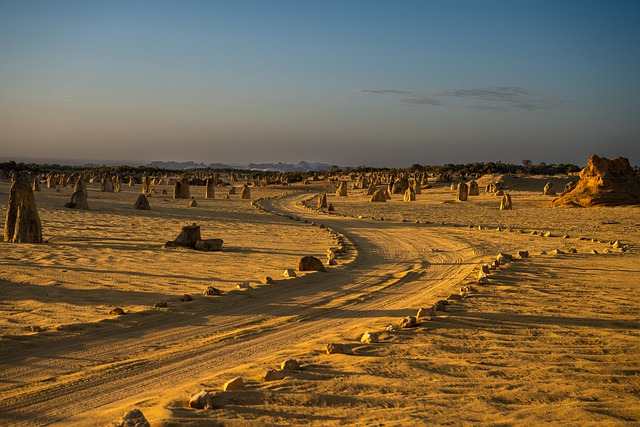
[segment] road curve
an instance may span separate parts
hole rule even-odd
[[[113,419],[100,419],[110,408],[154,398],[154,383],[173,384],[179,389],[187,384],[195,384],[202,373],[223,373],[237,367],[240,360],[260,360],[312,337],[344,329],[347,325],[365,321],[374,316],[392,317],[413,314],[415,309],[450,293],[467,277],[483,254],[474,247],[476,240],[468,231],[430,225],[365,220],[328,215],[300,206],[309,193],[295,193],[257,202],[266,211],[320,224],[345,236],[351,246],[349,262],[328,269],[328,273],[316,273],[250,291],[250,295],[227,295],[210,304],[194,305],[192,315],[177,316],[166,313],[132,316],[127,328],[102,328],[90,331],[78,343],[72,338],[59,340],[44,348],[29,349],[18,356],[0,359],[0,425],[23,426],[73,424],[90,412],[93,425],[104,425]]]

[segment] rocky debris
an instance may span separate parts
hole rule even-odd
[[[525,250],[521,250],[516,252],[515,257],[516,258],[520,259],[529,258],[529,252]]]
[[[145,194],[140,194],[137,199],[134,205],[135,210],[136,209],[143,210],[150,210],[150,205],[148,199]]]
[[[416,318],[432,318],[436,317],[436,311],[435,306],[431,306],[433,307],[425,308],[419,308],[416,315]]]
[[[223,294],[224,293],[220,290],[212,286],[209,286],[203,291],[203,295],[208,296],[219,296]]]
[[[408,202],[417,200],[416,199],[415,191],[411,188],[409,187],[405,192],[403,197],[403,201]]]
[[[297,276],[295,270],[291,269],[285,269],[283,276],[286,278],[293,278]]]
[[[593,155],[580,173],[580,179],[571,191],[566,191],[552,202],[554,206],[570,205],[588,207],[599,206],[640,205],[640,177],[634,171],[630,164],[628,159],[620,157],[611,160]]]
[[[389,332],[395,332],[399,330],[398,326],[394,325],[395,324],[391,324],[387,326],[386,331]]]
[[[239,289],[243,290],[246,289],[253,289],[248,281],[243,281],[245,282],[241,282],[237,284],[236,283],[236,288]]]
[[[330,203],[329,204],[327,210],[329,212],[334,212],[335,210],[334,206]]]
[[[332,266],[338,265],[338,261],[337,263],[336,259],[328,259],[327,264],[327,265]]]
[[[154,305],[155,308],[164,308],[168,307],[168,306],[167,302],[162,301],[155,304]]]
[[[567,253],[571,253],[573,254],[577,253],[577,249],[575,248],[569,248],[567,251]]]
[[[193,299],[189,294],[185,294],[181,297],[181,301],[185,302],[189,302],[193,300]]]
[[[116,316],[124,315],[125,313],[123,309],[118,307],[111,309],[109,312],[110,315],[118,315]]]
[[[173,192],[173,199],[190,199],[190,190],[188,177],[184,176],[179,180],[175,182]]]
[[[219,396],[219,393],[202,390],[202,391],[192,394],[189,401],[188,405],[190,408],[201,409],[208,409],[206,410],[214,409],[214,399]]]
[[[510,195],[507,193],[505,193],[502,198],[501,201],[499,210],[512,210],[512,201]]]
[[[412,316],[408,316],[403,318],[398,321],[398,326],[403,329],[416,327],[415,326],[417,325],[417,321],[416,317]]]
[[[543,190],[543,195],[548,196],[555,196],[556,194],[555,187],[554,189],[554,184],[551,182],[547,182],[544,187]]]
[[[244,380],[240,377],[236,377],[226,382],[223,386],[223,391],[230,391],[241,390],[245,388]]]
[[[223,243],[223,239],[210,239],[202,240],[200,232],[200,226],[194,225],[183,227],[181,233],[173,241],[165,242],[165,247],[174,247],[181,246],[203,251],[213,251],[221,249]]]
[[[370,332],[366,331],[362,336],[360,341],[364,343],[377,343],[379,340],[378,334],[374,332]]]
[[[463,296],[458,294],[452,294],[447,297],[448,302],[449,301],[459,301],[463,299]]]
[[[191,199],[189,202],[189,207],[197,207],[198,205],[197,201],[195,199]]]
[[[566,254],[565,253],[565,252],[561,250],[557,249],[551,251],[551,254],[556,255]]]
[[[386,202],[387,198],[387,194],[386,190],[375,190],[370,199],[370,202]]]
[[[139,409],[135,409],[125,413],[120,419],[109,424],[107,427],[151,427],[148,421],[143,414]]]
[[[273,369],[268,369],[263,376],[262,379],[264,382],[281,380],[285,378],[285,374],[281,371]]]
[[[281,369],[284,370],[296,371],[301,369],[301,364],[295,359],[287,359],[281,363]]]
[[[42,243],[42,227],[35,200],[30,178],[26,173],[18,172],[13,177],[13,181],[9,191],[8,204],[4,229],[4,242],[29,243]]]
[[[446,307],[449,305],[449,301],[443,300],[438,300],[434,305],[435,310],[438,311],[446,311]]]
[[[405,177],[401,177],[394,180],[392,187],[391,185],[390,193],[395,194],[402,194],[406,192],[408,190],[409,186],[409,182],[408,178]]]
[[[347,354],[348,352],[346,347],[340,344],[328,343],[330,344],[326,344],[326,353],[329,354]]]
[[[273,278],[269,277],[271,276],[266,276],[261,282],[261,283],[266,285],[269,284],[273,284],[274,282]]]
[[[498,261],[499,265],[504,265],[509,262],[512,262],[514,257],[509,254],[507,254],[501,253],[496,256],[496,261]]]
[[[376,185],[372,182],[369,186],[367,190],[367,195],[370,196],[374,194],[377,190],[377,189]],[[373,201],[372,199],[371,201]]]
[[[298,271],[319,271],[324,272],[326,270],[321,260],[315,257],[311,256],[305,256],[300,259],[298,266]]]

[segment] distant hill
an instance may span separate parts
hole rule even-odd
[[[252,170],[286,172],[297,172],[320,171],[328,171],[332,169],[331,165],[315,162],[311,163],[303,161],[296,164],[282,163],[283,162],[273,163],[250,163],[246,168]]]

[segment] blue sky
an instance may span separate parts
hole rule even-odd
[[[500,161],[517,163],[526,158],[535,162],[584,164],[591,154],[628,157],[633,165],[640,163],[640,24],[640,1],[459,1],[347,1],[264,0],[248,1],[0,1],[0,136],[3,157],[148,161],[165,160],[232,163],[319,161],[337,165],[408,166],[415,163],[432,164]]]

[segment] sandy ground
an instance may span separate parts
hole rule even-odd
[[[373,426],[434,425],[632,425],[640,423],[640,255],[640,208],[549,208],[550,197],[541,196],[546,177],[510,178],[505,185],[513,199],[514,211],[498,211],[500,197],[483,194],[462,203],[453,203],[453,191],[444,184],[423,191],[414,202],[403,202],[399,194],[387,203],[369,203],[364,190],[349,190],[349,197],[336,197],[329,183],[279,188],[252,188],[252,196],[259,209],[218,187],[217,199],[204,199],[203,187],[191,187],[198,206],[155,193],[150,199],[150,212],[131,208],[141,187],[125,187],[121,193],[100,193],[96,184],[89,184],[90,212],[63,209],[72,189],[45,189],[36,194],[46,245],[0,244],[0,425],[106,425],[132,408],[140,408],[153,426],[369,425]],[[195,222],[202,227],[203,238],[223,238],[223,251],[206,253],[162,246],[179,234],[181,227]],[[343,235],[349,250],[326,272],[302,273],[296,278],[283,278],[283,269],[295,267],[300,256],[313,255],[325,260],[326,249],[337,245]],[[430,320],[423,319],[416,328],[387,332],[387,326],[470,285],[475,289]],[[245,390],[221,393],[210,411],[186,408],[190,394],[203,390],[219,391],[227,380],[240,376],[246,384]],[[503,265],[489,275],[489,285],[475,285],[478,267],[501,252],[512,253],[527,249],[532,257]],[[286,372],[283,380],[261,382],[266,369],[275,369],[287,358],[296,358],[304,369]],[[315,211],[315,195],[326,188],[336,213]],[[0,181],[0,214],[4,219],[9,183]],[[360,343],[364,331],[380,332],[379,343]],[[343,344],[346,354],[325,354],[326,343]],[[207,285],[224,290],[224,296],[201,296]],[[610,245],[617,239],[629,247],[625,252]],[[238,290],[235,285],[248,280],[253,289]],[[115,306],[125,310],[123,317],[108,314]],[[274,277],[275,284],[261,285],[264,276]],[[194,301],[180,301],[186,292]],[[168,308],[152,307],[163,300]],[[567,180],[556,179],[556,189]]]

